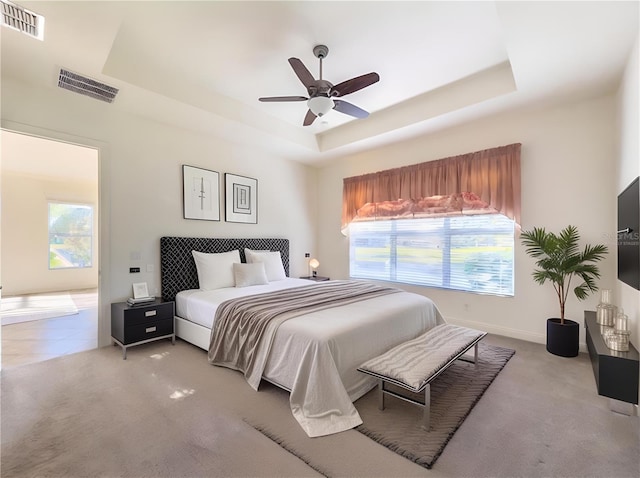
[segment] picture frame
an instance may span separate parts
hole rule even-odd
[[[257,179],[250,178],[225,172],[225,220],[229,222],[253,224],[257,224]]]
[[[142,283],[133,283],[133,298],[136,299],[146,298],[149,297],[148,289],[146,281]]]
[[[220,221],[220,197],[219,172],[187,165],[182,165],[183,179],[183,215],[184,219]]]

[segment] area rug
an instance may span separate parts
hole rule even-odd
[[[73,315],[78,313],[78,309],[69,293],[51,293],[49,294],[28,295],[11,297],[5,297],[0,300],[0,316],[2,325],[6,325],[49,318]]]
[[[481,343],[479,345],[479,362],[477,370],[472,363],[458,360],[431,383],[431,427],[429,433],[421,428],[423,408],[388,395],[385,398],[385,411],[379,411],[377,390],[373,390],[357,401],[355,405],[364,423],[355,429],[402,456],[426,468],[431,468],[449,441],[495,378],[514,354],[514,350]],[[411,394],[405,390],[398,389],[404,395]],[[423,394],[413,396],[423,401]]]

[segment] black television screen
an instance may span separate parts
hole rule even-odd
[[[636,178],[618,197],[618,279],[640,291],[640,199],[639,178]]]

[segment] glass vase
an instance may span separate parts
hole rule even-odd
[[[601,292],[601,298],[600,302],[597,306],[596,315],[596,320],[598,324],[610,327],[614,326],[614,321],[616,313],[616,307],[611,302],[611,290],[607,289],[603,289]]]

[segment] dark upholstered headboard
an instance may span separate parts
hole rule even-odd
[[[192,250],[208,253],[218,253],[239,249],[242,262],[246,261],[243,249],[280,251],[285,272],[289,277],[289,240],[274,238],[249,239],[245,238],[200,238],[178,237],[161,237],[160,242],[161,264],[161,279],[162,299],[167,300],[175,300],[175,296],[179,291],[199,288],[196,266],[192,254]]]

